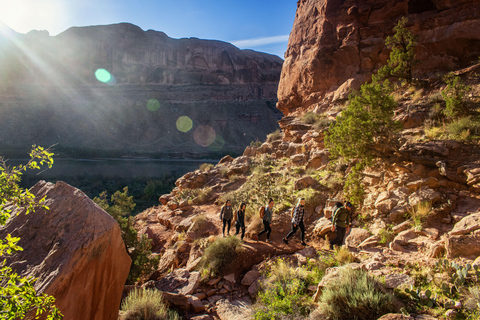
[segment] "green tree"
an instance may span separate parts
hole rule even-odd
[[[37,294],[34,285],[36,279],[30,277],[28,278],[19,276],[11,267],[7,265],[6,257],[22,250],[17,244],[20,238],[12,237],[9,233],[4,240],[0,238],[0,320],[6,320],[23,319],[28,315],[34,315],[36,320],[41,316],[46,316],[46,319],[53,320],[62,319],[64,315],[54,306],[55,298],[44,294]],[[51,168],[53,161],[53,153],[41,147],[33,146],[28,163],[23,165],[8,167],[4,158],[0,157],[0,225],[5,225],[12,212],[11,206],[22,207],[26,209],[26,214],[33,213],[37,207],[41,207],[47,210],[49,209],[43,204],[45,200],[36,201],[34,195],[27,190],[19,187],[22,174],[29,169],[40,169],[40,166],[46,165]]]
[[[145,275],[154,270],[157,266],[159,261],[159,257],[151,257],[151,240],[144,234],[139,238],[138,233],[133,226],[134,223],[133,218],[130,214],[135,207],[133,200],[133,196],[128,196],[128,187],[124,187],[123,192],[117,190],[109,200],[106,190],[92,200],[112,216],[120,224],[122,238],[126,246],[127,251],[132,260],[132,263],[127,281],[129,284],[136,282],[141,276]]]
[[[460,78],[452,73],[450,73],[444,76],[444,80],[447,85],[441,92],[442,96],[446,103],[446,109],[444,110],[444,114],[449,117],[456,118],[460,116],[468,114],[468,104],[466,98],[467,94],[471,91],[471,87],[464,84]]]
[[[386,65],[381,68],[378,73],[381,78],[385,79],[391,77],[393,77],[405,80],[410,84],[412,81],[412,73],[414,66],[418,63],[415,59],[415,49],[417,42],[417,37],[409,30],[404,27],[408,23],[408,18],[402,17],[394,28],[395,34],[386,38],[386,46],[392,50]]]

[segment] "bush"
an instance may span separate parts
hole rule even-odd
[[[283,135],[283,134],[279,129],[267,135],[267,139],[266,141],[270,143],[274,141],[282,139]]]
[[[346,264],[351,263],[354,261],[354,258],[350,251],[346,248],[342,246],[341,247],[337,247],[335,251],[334,252],[336,262],[337,260],[337,265],[341,266],[342,265]]]
[[[282,259],[278,259],[266,273],[266,281],[263,283],[262,288],[258,295],[254,319],[259,320],[282,319],[301,319],[309,314],[313,306],[313,303],[307,293],[309,283],[308,270],[302,267],[298,268],[292,267],[289,263]]]
[[[449,137],[456,139],[466,140],[470,135],[477,136],[480,134],[480,123],[474,120],[470,117],[463,117],[453,120],[452,122],[445,125],[445,130]]]
[[[387,244],[391,242],[395,237],[395,233],[389,229],[381,229],[378,235],[380,239],[379,243],[382,244]]]
[[[419,203],[410,210],[407,212],[406,216],[412,218],[414,228],[419,231],[423,229],[423,226],[427,218],[431,211],[431,203],[427,201],[424,201]]]
[[[480,286],[473,286],[475,287],[471,287],[464,293],[465,303],[465,307],[466,309],[471,311],[478,310],[480,311]]]
[[[319,117],[319,115],[315,113],[310,111],[303,114],[300,119],[303,122],[307,124],[314,124],[317,120]]]
[[[444,90],[440,91],[446,103],[446,107],[444,111],[446,116],[454,118],[459,116],[468,114],[468,105],[466,99],[466,95],[471,89],[471,87],[464,84],[460,78],[452,73],[448,73],[444,78],[444,80],[447,85]]]
[[[211,276],[219,275],[223,272],[224,268],[228,266],[237,256],[237,254],[241,247],[242,243],[240,239],[236,237],[232,236],[233,237],[219,238],[217,239],[207,247],[203,255],[200,264],[201,269],[202,267],[202,274]]]
[[[383,292],[380,284],[366,272],[362,270],[354,270],[350,268],[341,268],[337,277],[324,287],[320,302],[319,308],[313,313],[310,319],[326,319],[349,320],[354,318],[360,320],[375,320],[392,310],[393,297],[391,294]]]
[[[250,146],[251,147],[257,147],[257,148],[261,146],[262,144],[262,143],[258,138],[254,141],[251,141]]]
[[[199,166],[200,171],[205,172],[210,170],[214,168],[214,165],[211,163],[204,163]]]
[[[155,289],[138,289],[131,291],[122,303],[121,310],[125,312],[121,315],[121,320],[172,320],[176,317],[171,317],[165,303],[161,292]]]

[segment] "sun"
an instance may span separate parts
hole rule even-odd
[[[0,21],[2,21],[11,28],[20,33],[26,33],[34,29],[41,30],[47,30],[50,32],[57,33],[63,30],[66,22],[67,14],[67,1],[57,0],[0,0]]]

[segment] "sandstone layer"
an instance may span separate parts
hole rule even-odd
[[[471,0],[454,1],[434,0],[357,1],[353,0],[298,0],[295,22],[290,36],[278,92],[278,108],[286,115],[295,112],[298,108],[305,110],[323,106],[334,100],[346,98],[351,88],[355,89],[370,78],[371,74],[384,65],[390,52],[384,43],[385,38],[393,33],[393,28],[398,20],[405,16],[409,21],[408,28],[418,35],[417,58],[420,62],[414,72],[414,77],[427,77],[443,71],[448,71],[464,67],[477,59],[480,48],[480,35],[477,31],[480,27],[480,11],[477,1]]]
[[[6,225],[0,229],[0,237],[4,238],[8,234],[22,239],[17,243],[24,249],[6,260],[22,276],[38,278],[34,285],[37,292],[50,294],[56,298],[56,305],[68,320],[100,319],[111,320],[117,319],[123,288],[130,269],[131,260],[125,249],[118,223],[109,215],[90,200],[82,191],[62,182],[54,184],[42,181],[36,184],[31,190],[38,200],[46,197],[45,204],[50,210],[37,209],[36,212],[26,215],[23,209],[15,209]]]
[[[32,143],[47,145],[58,143],[58,151],[70,156],[184,156],[192,157],[216,153],[240,153],[252,140],[261,139],[276,129],[280,113],[275,107],[277,88],[283,61],[279,57],[250,50],[241,50],[226,42],[192,38],[173,39],[161,32],[151,30],[145,31],[131,24],[123,23],[114,25],[71,28],[55,37],[39,31],[0,37],[0,100],[2,104],[0,111],[0,147],[10,153],[30,147]],[[193,121],[179,128],[177,122],[183,115]]]

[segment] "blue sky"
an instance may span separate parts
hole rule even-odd
[[[278,55],[282,58],[287,46],[288,36],[293,25],[297,0],[155,0],[115,0],[0,0],[0,20],[18,32],[25,33],[33,29],[49,31],[51,35],[55,35],[73,26],[99,25],[123,22],[130,22],[146,30],[151,29],[164,32],[172,38],[197,37],[203,39],[213,39],[231,42],[242,49],[252,49]]]

